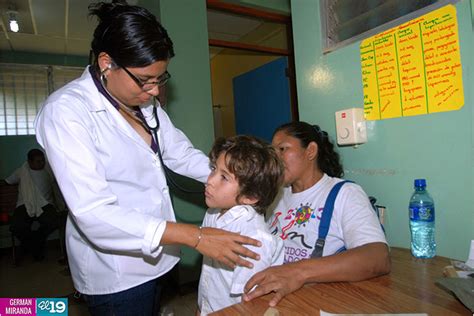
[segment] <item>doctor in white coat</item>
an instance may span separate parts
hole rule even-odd
[[[98,17],[99,23],[95,30],[91,47],[95,57],[94,64],[86,68],[82,76],[55,92],[47,99],[38,115],[36,123],[37,140],[44,148],[70,211],[66,231],[66,241],[71,272],[76,290],[84,294],[92,315],[151,315],[157,278],[170,270],[179,260],[179,245],[186,245],[231,267],[238,265],[252,266],[244,257],[257,258],[256,254],[242,245],[261,245],[258,241],[245,236],[211,228],[200,228],[193,225],[176,223],[159,151],[165,165],[177,173],[205,182],[210,171],[208,159],[202,152],[194,148],[187,137],[174,126],[167,115],[154,100],[170,77],[166,67],[174,54],[172,42],[166,31],[151,13],[140,7],[114,3],[99,3],[90,5],[90,13]],[[149,127],[159,126],[157,133],[158,143]]]

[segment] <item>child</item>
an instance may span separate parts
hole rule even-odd
[[[273,148],[257,138],[249,136],[236,136],[225,139],[221,138],[216,141],[210,153],[211,173],[208,178],[205,193],[206,203],[209,208],[203,221],[203,227],[214,227],[250,236],[261,241],[262,247],[247,247],[260,255],[260,260],[250,260],[255,265],[251,269],[239,266],[231,269],[208,257],[204,256],[198,295],[198,303],[201,316],[240,302],[244,286],[252,275],[272,265],[281,265],[283,260],[282,240],[270,234],[263,216],[266,208],[272,203],[278,192],[283,180],[283,168],[282,164]]]

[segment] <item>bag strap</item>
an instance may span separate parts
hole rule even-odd
[[[334,185],[329,194],[326,200],[323,211],[319,226],[318,238],[316,242],[312,253],[310,258],[315,258],[322,257],[324,245],[325,245],[325,240],[328,233],[333,212],[336,197],[342,186],[346,183],[353,183],[352,181],[346,180],[338,183]],[[341,248],[337,251],[345,250]]]

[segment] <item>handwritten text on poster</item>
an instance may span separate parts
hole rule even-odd
[[[364,101],[365,119],[370,120],[375,120],[447,111],[458,110],[464,105],[461,62],[460,58],[456,9],[452,4],[444,7],[406,23],[376,35],[363,41],[360,47]]]

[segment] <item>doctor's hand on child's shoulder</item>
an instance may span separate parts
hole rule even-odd
[[[181,223],[167,222],[165,231],[161,240],[161,244],[179,244],[188,246],[194,248],[202,254],[216,260],[233,269],[237,266],[253,267],[252,263],[244,258],[248,258],[256,260],[260,259],[259,255],[245,247],[245,245],[261,247],[261,242],[252,238],[235,233],[220,229],[205,227],[199,227],[194,225]]]
[[[237,266],[244,266],[249,268],[253,268],[253,264],[244,258],[249,258],[259,260],[260,256],[256,253],[248,249],[243,245],[261,246],[261,242],[252,238],[235,233],[219,229],[207,227],[204,227],[200,229],[201,231],[201,235],[195,247],[201,254],[215,259],[231,268],[235,268]]]

